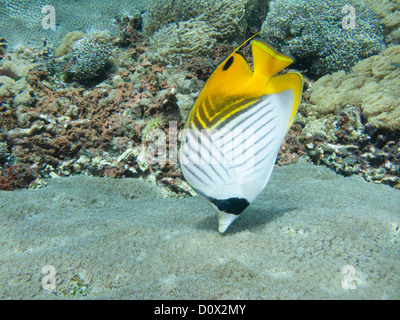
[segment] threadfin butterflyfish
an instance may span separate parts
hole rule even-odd
[[[218,211],[219,232],[224,233],[232,222],[252,203],[266,186],[272,172],[279,150],[292,123],[302,96],[303,76],[298,72],[275,75],[295,61],[293,58],[279,53],[263,41],[252,37],[236,49],[216,67],[200,93],[189,115],[182,134],[179,153],[181,169],[184,177],[191,187]],[[248,41],[252,41],[253,70],[243,56],[237,50]]]

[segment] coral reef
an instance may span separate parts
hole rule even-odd
[[[124,14],[133,14],[146,8],[147,1],[116,0],[104,1],[87,1],[41,0],[37,1],[21,0],[0,0],[0,36],[4,38],[10,46],[32,46],[39,48],[43,46],[43,40],[45,39],[56,47],[69,32],[79,30],[84,32],[93,29],[102,30],[107,29],[112,35],[116,35],[119,30],[115,20]],[[46,5],[50,5],[55,8],[56,18],[56,32],[51,29],[46,29],[42,27],[42,21],[47,15],[42,13],[42,8]]]
[[[59,57],[72,52],[73,51],[73,47],[76,41],[81,39],[85,34],[81,31],[74,31],[68,33],[61,42],[59,46],[57,48],[54,53],[56,57]]]
[[[361,0],[321,0],[277,0],[271,2],[270,10],[262,27],[261,36],[272,44],[275,48],[284,53],[294,56],[296,61],[292,67],[303,70],[307,69],[310,76],[319,77],[323,75],[341,70],[347,71],[359,61],[381,52],[385,47],[379,19]],[[356,12],[356,22],[355,29],[342,27],[342,19],[346,16],[342,12],[344,5],[352,5]]]
[[[204,82],[188,75],[187,71],[166,68],[160,65],[149,63],[144,52],[148,51],[144,41],[132,44],[126,49],[117,50],[119,69],[95,87],[84,87],[76,83],[70,84],[55,80],[57,76],[52,68],[46,68],[34,53],[32,58],[34,66],[26,76],[16,81],[8,77],[0,77],[0,99],[2,103],[0,107],[0,141],[2,145],[2,161],[10,164],[15,163],[26,165],[41,177],[52,177],[86,173],[98,176],[121,177],[141,176],[160,183],[167,189],[180,190],[184,193],[188,193],[185,182],[180,179],[177,162],[161,161],[152,163],[147,156],[154,145],[148,133],[153,129],[161,130],[167,139],[167,153],[170,147],[169,134],[169,121],[176,121],[178,130],[182,127],[189,103],[193,102]],[[49,55],[47,63],[53,64],[53,59]]]
[[[5,142],[0,142],[0,163],[2,163],[6,162],[9,155],[7,143]]]
[[[160,62],[164,64],[179,64],[183,59],[187,59],[196,56],[206,56],[211,54],[214,45],[216,41],[214,37],[217,30],[211,27],[206,23],[202,21],[192,19],[186,22],[181,22],[178,27],[176,24],[171,24],[162,28],[154,34],[150,39],[150,48],[148,52],[149,59],[153,62]]]
[[[7,69],[0,69],[0,76],[5,76],[18,81],[19,77],[11,71]]]
[[[290,164],[298,162],[299,157],[306,155],[306,138],[302,131],[302,126],[298,123],[294,123],[287,134],[279,152],[277,157],[276,164],[281,166]]]
[[[4,56],[6,51],[6,46],[7,48],[5,41],[5,39],[0,37],[0,60],[2,60]]]
[[[0,42],[0,163],[2,167],[0,184],[4,190],[44,186],[41,178],[85,174],[113,177],[140,177],[157,183],[165,194],[193,195],[193,191],[182,178],[176,159],[177,142],[172,139],[175,132],[180,130],[202,87],[216,65],[236,47],[234,41],[250,33],[264,20],[268,1],[262,0],[218,1],[156,0],[145,15],[139,13],[120,15],[116,18],[120,31],[89,31],[79,28],[61,32],[63,40],[41,49],[24,47],[14,48]],[[292,33],[287,37],[283,28],[286,50],[304,44],[303,52],[298,51],[301,66],[323,66],[323,72],[346,69],[323,77],[315,82],[307,78],[302,104],[277,158],[278,166],[295,162],[303,155],[316,164],[324,164],[345,175],[356,174],[376,183],[385,183],[400,189],[399,97],[397,88],[400,81],[400,46],[392,46],[380,54],[360,61],[350,68],[355,61],[372,53],[368,49],[376,41],[382,45],[380,36],[373,37],[364,29],[369,26],[375,32],[375,17],[357,1],[352,2],[358,9],[357,31],[366,39],[360,42],[350,30],[346,30],[350,43],[343,43],[333,51],[336,41],[343,41],[343,34],[335,27],[330,35],[322,30],[334,23],[328,18],[317,31],[295,29],[302,20],[309,19],[313,28],[319,13],[318,7],[307,17],[300,3],[306,8],[315,2],[285,1],[291,5],[284,17],[293,11],[300,16],[287,24]],[[71,285],[72,290],[63,290],[60,294],[82,294],[80,284],[76,290]],[[314,45],[322,47],[310,54],[311,43],[302,42],[316,38]],[[244,46],[240,51],[245,57],[249,56],[248,46]],[[22,1],[14,3],[16,12],[21,11]],[[10,6],[12,2],[0,1],[0,6]],[[15,13],[12,19],[22,19],[23,15]],[[165,142],[166,147],[160,150],[158,142]],[[344,54],[347,45],[356,47]],[[272,7],[276,6],[284,0],[275,0]],[[342,54],[335,65],[331,60]],[[365,52],[358,51],[365,44]],[[361,56],[354,60],[355,53]],[[365,20],[371,16],[370,24]],[[332,9],[326,9],[325,16]]]
[[[268,1],[243,0],[233,1],[223,0],[213,1],[169,0],[154,0],[150,3],[144,23],[144,30],[147,35],[151,36],[150,40],[149,59],[154,62],[161,62],[165,64],[171,63],[176,64],[185,59],[198,56],[209,56],[211,53],[216,41],[237,39],[242,42],[247,35],[249,26],[248,23],[249,17],[257,16],[256,12],[266,12],[259,8],[266,8]]]
[[[28,188],[32,182],[36,179],[36,173],[29,166],[22,164],[10,166],[5,164],[0,167],[0,190],[11,191],[18,189],[24,188]]]
[[[16,80],[8,76],[0,76],[0,102],[2,102],[2,105],[0,105],[0,110],[12,112],[11,111],[19,106],[23,106],[32,105],[36,101],[36,97],[32,89],[26,81],[25,78],[18,79]],[[2,127],[7,129],[7,124],[2,117]]]
[[[13,78],[21,78],[26,77],[29,71],[38,66],[41,59],[40,55],[44,53],[37,54],[31,49],[24,47],[17,50],[8,50],[4,56],[2,60],[0,60],[0,67],[13,73],[17,77],[12,77]]]
[[[183,21],[192,19],[201,14],[201,10],[203,6],[207,1],[201,1],[179,0],[150,0],[145,17],[144,22],[144,32],[149,36],[150,36],[163,27],[171,23],[178,23],[178,21]]]
[[[400,0],[365,0],[365,1],[372,11],[379,15],[382,19],[381,22],[384,26],[385,40],[387,43],[400,44]]]
[[[141,43],[143,40],[142,32],[143,28],[143,16],[139,13],[129,16],[125,15],[121,17],[118,21],[119,21],[120,29],[118,36],[115,40],[115,44],[119,47],[131,47],[131,49],[136,46],[135,43]]]
[[[181,0],[152,0],[149,4],[147,13],[144,22],[144,30],[147,35],[151,35],[159,29],[172,23],[180,24],[178,22],[194,19],[202,21],[206,23],[212,28],[218,30],[216,34],[217,39],[225,39],[230,38],[237,33],[242,36],[245,36],[248,23],[248,17],[261,7],[266,7],[268,2],[265,0],[258,1],[254,0],[239,0],[235,1],[223,0],[209,0],[203,1]]]
[[[357,139],[345,142],[333,143],[326,141],[321,141],[314,137],[310,137],[313,142],[308,145],[307,153],[313,163],[319,164],[323,164],[346,176],[356,174],[364,177],[366,181],[370,182],[387,184],[395,188],[400,190],[400,134],[397,132],[389,132],[381,131],[375,128],[366,126],[361,135]],[[345,114],[342,118],[338,119],[337,134],[338,139],[345,137],[351,125],[345,123],[354,120]]]
[[[394,46],[387,49],[379,55],[371,57],[357,63],[347,75],[343,70],[321,78],[313,84],[304,94],[308,97],[299,108],[299,114],[295,121],[303,126],[302,133],[306,140],[306,152],[314,163],[325,165],[344,175],[356,174],[361,175],[368,181],[387,184],[400,189],[400,102],[398,88],[400,81],[400,70],[391,64],[400,58],[400,46]]]
[[[310,91],[310,102],[315,105],[317,114],[326,115],[340,112],[347,105],[352,105],[361,107],[362,115],[364,123],[369,123],[378,128],[393,130],[400,130],[400,97],[399,93],[400,73],[400,69],[391,64],[400,62],[400,46],[394,46],[387,49],[379,55],[368,58],[356,64],[348,74],[342,71],[329,75],[324,76],[314,83]]]
[[[93,30],[84,35],[81,39],[77,40],[73,45],[72,57],[70,63],[71,67],[66,70],[66,79],[78,81],[78,82],[93,81],[93,78],[97,78],[104,74],[106,66],[110,58],[112,48],[110,34],[106,31],[97,31]]]

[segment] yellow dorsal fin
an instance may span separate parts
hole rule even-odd
[[[208,80],[202,92],[207,95],[212,95],[212,98],[217,98],[218,100],[221,98],[234,93],[240,94],[243,85],[251,80],[253,74],[246,60],[239,54],[235,52],[229,56],[216,68],[211,76]]]
[[[253,40],[252,44],[252,48],[254,65],[254,79],[255,77],[257,82],[261,77],[264,79],[268,79],[270,78],[294,62],[294,59],[290,57],[277,52],[277,51],[270,46],[264,42],[259,40]]]
[[[193,122],[196,127],[200,127],[208,128],[213,125],[218,117],[226,117],[230,114],[225,110],[245,99],[248,95],[248,85],[252,78],[253,73],[246,60],[239,54],[235,51],[219,64],[210,76],[196,101],[187,121],[186,126]]]
[[[263,89],[265,94],[272,94],[282,92],[291,89],[294,95],[294,99],[291,113],[287,129],[289,129],[297,112],[298,106],[301,100],[303,87],[303,76],[299,73],[288,73],[277,76],[275,75],[294,62],[294,59],[289,56],[283,55],[264,42],[259,40],[253,40],[252,45],[254,68],[254,72],[252,80],[254,84],[267,80],[268,84]]]
[[[275,74],[282,70],[294,61],[292,58],[279,53],[267,44],[259,40],[253,40],[252,46],[254,66],[254,71],[252,71],[247,61],[236,51],[255,36],[255,35],[241,45],[217,66],[203,88],[189,116],[186,126],[192,124],[198,128],[210,128],[239,111],[250,105],[259,98],[264,95],[280,92],[286,89],[292,89],[297,99],[301,92],[302,87],[298,82],[303,80],[298,75],[284,79],[291,80],[286,84],[281,82],[281,78],[273,80]],[[295,109],[293,106],[291,121],[297,109],[297,103]]]
[[[248,39],[239,46],[216,67],[206,84],[201,93],[201,95],[208,96],[211,94],[218,99],[232,93],[239,95],[246,93],[244,86],[252,80],[253,73],[247,61],[239,54],[237,52],[240,48],[253,39],[258,33]]]

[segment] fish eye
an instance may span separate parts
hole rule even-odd
[[[231,56],[226,62],[223,66],[222,71],[226,71],[232,64],[234,60],[233,56]]]

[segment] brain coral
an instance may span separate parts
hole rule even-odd
[[[74,1],[56,0],[38,0],[34,1],[26,0],[0,0],[0,37],[5,38],[8,44],[12,46],[21,45],[39,47],[43,45],[43,39],[45,38],[52,44],[57,45],[68,33],[76,30],[87,31],[93,28],[100,30],[107,29],[112,34],[117,34],[118,30],[115,20],[125,14],[132,14],[137,11],[145,8],[147,1],[117,0],[110,0],[106,1],[98,0],[92,1],[78,0]],[[42,19],[47,15],[42,13],[42,8],[46,5],[51,5],[55,8],[56,16],[56,30],[50,29],[44,29],[42,26]]]
[[[276,0],[271,2],[270,10],[262,27],[264,29],[261,35],[279,50],[296,58],[295,67],[309,70],[310,75],[318,77],[323,75],[341,70],[348,70],[360,60],[381,52],[385,47],[379,18],[360,0]],[[351,5],[355,8],[356,20],[355,29],[342,27],[342,21],[346,15],[342,10],[345,5]]]
[[[357,63],[348,74],[342,71],[329,75],[324,76],[314,83],[311,89],[310,102],[318,107],[316,109],[320,114],[337,113],[348,105],[361,107],[364,124],[369,122],[378,128],[393,130],[400,130],[400,93],[399,89],[400,79],[400,68],[395,65],[400,65],[400,46],[394,46],[387,49],[379,55],[368,58]]]

